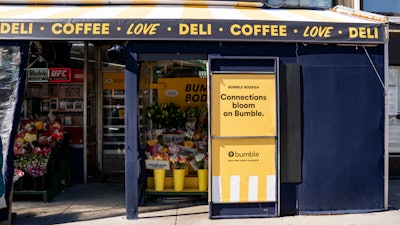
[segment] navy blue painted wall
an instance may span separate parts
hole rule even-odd
[[[131,50],[140,53],[170,53],[183,52],[244,56],[254,55],[261,56],[279,56],[281,63],[298,63],[301,67],[302,97],[303,107],[302,128],[303,156],[302,161],[303,175],[301,184],[282,184],[281,195],[292,196],[281,201],[281,208],[287,209],[294,208],[298,199],[298,213],[317,213],[366,211],[383,210],[384,204],[384,90],[363,48],[359,47],[328,45],[316,45],[264,43],[208,42],[135,42],[130,46]],[[382,79],[384,74],[384,46],[378,46],[367,49]],[[135,95],[128,90],[126,95]]]
[[[329,54],[315,51],[313,55],[302,56],[300,62],[302,66],[303,78],[303,181],[299,186],[299,206],[300,212],[306,213],[322,211],[358,211],[383,209],[384,203],[384,90],[365,53],[354,49],[354,54],[339,53]],[[374,62],[381,76],[383,76],[383,58],[373,57]]]

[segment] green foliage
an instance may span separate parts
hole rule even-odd
[[[179,107],[173,103],[168,103],[158,104],[154,102],[150,105],[152,106],[147,107],[147,118],[151,119],[153,124],[154,128],[181,128],[183,125],[186,118],[185,115]]]

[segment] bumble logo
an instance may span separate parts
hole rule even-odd
[[[254,151],[243,152],[229,151],[228,154],[229,157],[241,157],[239,158],[246,157],[258,157],[261,155],[258,152]]]

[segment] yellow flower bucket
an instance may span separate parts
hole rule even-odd
[[[185,173],[185,169],[173,169],[173,173],[174,189],[176,191],[183,191],[184,187]]]
[[[208,169],[198,169],[197,174],[198,172],[198,179],[199,187],[199,191],[207,191],[208,189]]]
[[[165,170],[161,169],[155,169],[153,170],[154,176],[154,183],[155,191],[162,191],[164,190],[165,178]]]

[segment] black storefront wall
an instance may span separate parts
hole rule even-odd
[[[348,49],[354,53],[336,52],[330,56],[325,56],[325,53],[316,51],[313,55],[305,57],[303,67],[303,181],[299,186],[299,209],[301,213],[310,213],[349,212],[382,210],[384,206],[384,131],[385,105],[384,98],[385,90],[382,86],[369,61],[362,49],[353,48]],[[367,49],[382,79],[384,72],[383,47]],[[334,63],[327,63],[331,59]],[[326,64],[321,68],[319,64]]]
[[[289,152],[283,153],[286,159],[281,161],[282,172],[290,177],[283,181],[280,191],[280,201],[281,215],[297,213],[302,214],[334,213],[384,210],[384,100],[384,90],[363,47],[328,45],[314,45],[267,43],[222,42],[131,42],[126,46],[129,53],[127,60],[127,79],[130,75],[130,88],[134,84],[137,71],[134,67],[138,55],[142,53],[201,53],[237,56],[237,55],[256,56],[278,56],[282,65],[297,65],[300,70],[299,79],[293,83],[300,87],[300,99],[293,105],[301,113],[301,117],[290,115],[292,127],[299,129],[295,135],[300,135],[301,150],[293,155]],[[366,48],[380,76],[384,80],[384,45]],[[286,165],[292,160],[300,166],[301,172]],[[292,102],[293,93],[280,101]],[[133,88],[127,90],[127,95],[135,95]],[[127,110],[133,110],[135,105],[127,105]],[[133,127],[129,126],[130,132],[134,133]],[[128,146],[136,143],[130,142]],[[286,134],[291,135],[290,130]],[[137,104],[133,102],[126,104]]]

